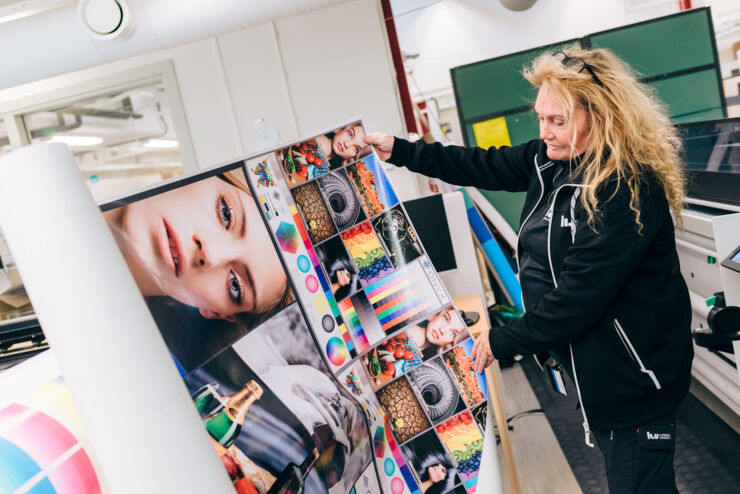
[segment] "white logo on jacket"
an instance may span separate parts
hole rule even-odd
[[[650,440],[670,440],[671,438],[671,434],[669,433],[658,433],[654,434],[648,431],[647,434],[647,439]]]

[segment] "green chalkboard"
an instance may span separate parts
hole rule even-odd
[[[477,145],[473,131],[473,124],[504,116],[512,146],[538,137],[537,121],[530,109],[536,97],[535,89],[521,76],[522,68],[545,50],[556,50],[577,41],[583,45],[610,49],[636,69],[642,81],[651,86],[668,106],[672,119],[677,123],[681,123],[726,117],[726,112],[710,9],[701,8],[592,34],[584,37],[478,62],[450,69],[464,141],[468,146]],[[520,213],[523,203],[523,194],[482,191],[513,227],[518,230]]]

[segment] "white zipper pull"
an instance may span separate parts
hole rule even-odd
[[[583,421],[583,426],[585,434],[585,443],[590,447],[595,447],[595,445],[591,442],[590,437],[590,432],[589,425],[587,421]]]

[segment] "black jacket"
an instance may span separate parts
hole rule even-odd
[[[568,181],[553,192],[552,174],[556,168],[547,157],[544,142],[537,140],[513,147],[484,149],[408,142],[396,138],[390,162],[452,184],[498,190],[527,192],[521,219],[522,226],[542,199],[551,197],[550,222],[547,248],[553,285],[552,291],[534,303],[526,305],[527,287],[521,287],[527,309],[523,317],[505,326],[492,329],[489,334],[493,355],[498,358],[564,348],[572,363],[574,378],[584,414],[584,426],[605,429],[630,427],[659,418],[674,411],[688,390],[693,352],[690,330],[691,313],[688,289],[680,272],[673,225],[665,193],[657,180],[646,180],[640,190],[641,230],[638,234],[628,188],[610,181],[597,192],[601,213],[595,232],[589,225],[579,200],[572,201],[574,191],[583,186],[576,181]]]

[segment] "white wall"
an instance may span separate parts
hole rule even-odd
[[[353,116],[363,116],[370,130],[401,131],[403,127],[390,55],[387,47],[382,16],[375,0],[356,0],[338,6],[179,46],[7,89],[0,91],[0,106],[10,101],[39,95],[61,86],[71,86],[162,60],[172,60],[198,167],[206,167],[238,158],[255,151],[252,123],[261,116],[279,131],[281,143],[318,131]]]
[[[624,0],[540,0],[529,10],[516,13],[505,8],[496,0],[445,0],[436,3],[432,0],[391,0],[402,51],[411,54],[419,54],[418,58],[407,61],[407,69],[413,70],[413,78],[409,81],[412,94],[438,95],[451,91],[450,68],[581,36],[596,32],[679,12],[679,1],[666,2],[659,0],[640,2]],[[736,0],[693,0],[693,7],[711,6],[716,32],[721,33],[740,21],[740,2]],[[732,32],[722,36],[717,45],[723,76],[728,78],[731,68],[738,68],[731,47],[732,43],[740,40],[740,28],[736,27]],[[637,3],[648,6],[641,8],[629,7]]]
[[[539,0],[529,11],[513,12],[503,7],[498,0],[444,0],[435,4],[430,0],[393,0],[392,4],[401,47],[404,52],[420,56],[407,62],[407,69],[412,69],[418,88],[410,81],[411,93],[437,94],[451,89],[450,68],[585,35],[595,32],[677,12],[678,2],[663,3],[650,8],[627,10],[627,2],[620,0]],[[425,5],[429,7],[404,14]]]

